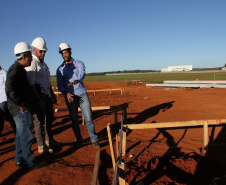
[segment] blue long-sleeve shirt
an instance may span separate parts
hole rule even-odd
[[[60,92],[67,92],[72,94],[79,95],[86,93],[86,90],[84,85],[83,80],[85,77],[86,72],[85,71],[85,66],[83,62],[72,58],[72,62],[70,65],[66,65],[64,61],[58,68],[56,73],[57,75],[57,85]],[[75,81],[76,80],[80,80],[80,82],[75,85],[68,86],[68,84]]]

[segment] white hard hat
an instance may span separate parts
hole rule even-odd
[[[23,42],[19,42],[19,43],[15,45],[14,50],[14,54],[17,55],[22,53],[29,52],[30,51],[31,53],[31,48],[27,43]],[[21,58],[21,56],[17,56],[17,59]]]
[[[66,43],[61,43],[59,46],[59,52],[60,54],[63,50],[70,49],[71,51],[71,47]]]
[[[34,39],[31,45],[32,46],[38,49],[43,51],[47,51],[48,49],[46,45],[46,43],[44,39],[40,37],[38,37]]]

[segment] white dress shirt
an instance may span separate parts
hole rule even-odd
[[[51,96],[50,91],[50,84],[51,86],[50,79],[50,72],[48,67],[46,63],[44,61],[43,64],[40,62],[39,58],[34,55],[32,55],[33,59],[31,63],[31,66],[25,68],[27,72],[27,74],[28,80],[31,86],[36,84],[40,85],[40,87],[44,88],[45,92],[46,95]]]
[[[5,88],[6,74],[7,72],[6,71],[2,69],[0,72],[0,103],[7,101],[6,93],[5,92]]]

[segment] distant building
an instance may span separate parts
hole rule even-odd
[[[161,68],[161,72],[172,72],[187,71],[191,71],[192,69],[192,65],[179,65],[177,66],[168,66],[168,68],[162,69]]]

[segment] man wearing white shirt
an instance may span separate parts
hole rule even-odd
[[[52,147],[57,146],[60,144],[53,139],[53,135],[51,130],[54,119],[54,114],[53,103],[57,102],[55,95],[52,90],[50,79],[50,73],[49,69],[47,65],[44,61],[45,54],[47,50],[46,43],[44,39],[38,37],[34,39],[31,45],[33,46],[33,56],[32,54],[33,59],[31,65],[31,66],[25,68],[27,72],[28,79],[34,93],[35,97],[36,104],[35,117],[35,131],[38,147],[38,153],[53,153]],[[43,124],[45,128],[45,137],[42,136]],[[43,143],[45,138],[45,144]]]
[[[4,128],[4,117],[6,117],[6,120],[10,123],[12,128],[13,128],[14,133],[16,133],[16,128],[15,123],[12,116],[9,111],[7,105],[7,99],[5,91],[5,87],[6,77],[7,72],[0,66],[0,136]]]

